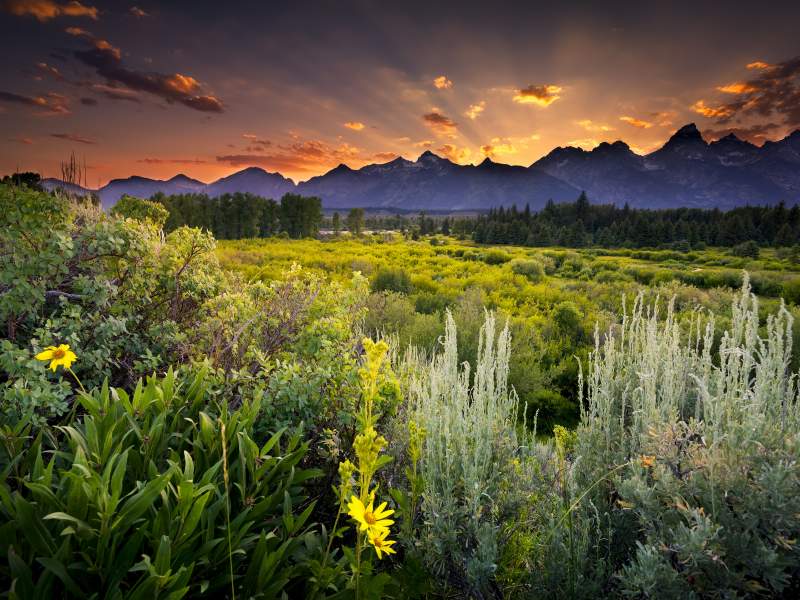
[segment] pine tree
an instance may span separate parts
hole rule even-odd
[[[574,248],[580,248],[584,247],[586,235],[584,224],[582,220],[578,219],[573,223],[568,236],[567,246]]]
[[[780,229],[774,239],[773,244],[775,248],[789,247],[794,244],[794,235],[791,226],[786,222]]]

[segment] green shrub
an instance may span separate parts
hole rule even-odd
[[[371,290],[374,292],[396,292],[411,295],[414,289],[411,282],[411,279],[407,271],[401,267],[393,267],[389,268],[379,268],[372,281]]]
[[[87,414],[64,430],[63,442],[53,447],[55,430],[40,431],[29,444],[3,445],[0,520],[3,548],[8,548],[9,564],[0,573],[4,588],[21,598],[89,597],[130,598],[223,596],[231,592],[231,570],[237,595],[246,598],[288,590],[304,570],[292,557],[311,536],[306,522],[313,509],[313,503],[299,516],[293,509],[304,501],[299,484],[322,473],[296,470],[310,443],[300,444],[300,430],[281,448],[281,431],[260,449],[252,440],[252,429],[261,405],[260,395],[229,414],[225,406],[212,407],[218,413],[206,412],[204,368],[184,391],[175,384],[171,369],[163,381],[149,380],[145,387],[140,381],[133,395],[104,386],[78,398]],[[31,436],[31,424],[21,420],[14,435]]]
[[[538,279],[544,275],[544,267],[538,261],[530,259],[516,258],[510,261],[509,265],[512,271],[516,274],[525,276],[532,279]]]
[[[783,283],[783,292],[782,296],[787,303],[795,305],[800,305],[800,279],[791,279]]]
[[[655,286],[668,283],[672,281],[674,277],[672,272],[667,270],[659,270],[650,281],[650,285]]]
[[[579,416],[579,410],[577,405],[565,398],[558,392],[548,389],[544,389],[537,392],[529,401],[527,405],[526,416],[527,423],[532,424],[536,418],[539,424],[551,423],[549,427],[539,427],[538,431],[552,432],[552,424],[569,424],[574,427]]]
[[[558,327],[565,330],[573,329],[578,326],[582,318],[581,313],[576,305],[570,301],[565,301],[555,306],[551,313],[551,317]]]
[[[423,292],[417,295],[414,305],[414,310],[419,313],[429,315],[440,313],[444,313],[445,309],[449,308],[455,304],[457,298],[456,294],[440,290],[432,294],[427,292]]]
[[[405,368],[418,374],[411,383],[412,409],[409,419],[424,424],[427,431],[420,474],[423,494],[421,509],[425,527],[416,532],[412,547],[419,548],[423,560],[442,586],[454,588],[464,597],[488,597],[494,586],[493,578],[504,549],[504,539],[499,534],[512,526],[522,504],[523,495],[538,477],[532,462],[525,456],[526,439],[518,440],[515,428],[517,417],[517,397],[506,378],[510,353],[510,335],[507,327],[501,332],[496,332],[494,314],[488,314],[480,331],[480,354],[472,387],[468,373],[458,362],[457,334],[454,319],[448,313],[443,353],[428,361]],[[515,485],[506,485],[511,477]]]
[[[588,531],[609,531],[609,549],[592,557],[589,539],[579,538],[578,556],[587,556],[577,581],[590,580],[602,585],[607,573],[619,573],[614,593],[628,597],[713,598],[752,597],[754,593],[791,598],[797,586],[797,556],[793,541],[800,535],[800,497],[795,490],[800,472],[800,403],[794,377],[787,374],[785,354],[793,319],[784,308],[770,321],[759,338],[757,303],[746,276],[741,295],[734,299],[732,326],[720,339],[721,364],[714,365],[709,351],[714,318],[693,316],[692,330],[699,331],[707,320],[712,324],[700,343],[685,339],[670,305],[664,320],[643,309],[641,295],[621,331],[609,333],[604,345],[593,352],[587,378],[588,396],[577,434],[576,490],[586,490],[579,519]],[[607,474],[608,484],[595,485],[600,474]],[[567,542],[562,536],[554,545]]]
[[[161,206],[128,197],[116,213],[137,213],[143,220],[118,218],[58,196],[0,185],[0,322],[7,337],[0,358],[5,374],[0,383],[0,393],[23,415],[28,401],[36,405],[36,418],[58,417],[64,412],[63,400],[75,383],[45,371],[29,359],[44,347],[67,344],[82,356],[76,372],[86,385],[96,386],[107,376],[113,383],[134,381],[140,374],[162,368],[181,351],[187,336],[198,323],[198,307],[219,292],[225,281],[214,253],[215,241],[208,233],[183,227],[163,238],[155,223],[164,216]],[[57,400],[54,404],[41,404],[43,397]],[[31,393],[20,396],[23,387]]]
[[[159,203],[129,196],[130,195],[122,195],[109,212],[112,215],[125,219],[131,219],[142,222],[148,223],[158,229],[162,229],[170,213]]]
[[[629,283],[634,280],[629,276],[619,272],[609,271],[601,271],[595,275],[594,279],[599,283]]]
[[[486,251],[483,259],[486,264],[491,265],[496,265],[503,264],[511,260],[511,257],[505,252],[501,250],[497,249],[490,249]]]

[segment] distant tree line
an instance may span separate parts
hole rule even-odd
[[[506,210],[502,205],[472,219],[472,239],[477,243],[497,245],[508,244],[541,247],[555,245],[577,248],[593,245],[608,248],[626,247],[630,248],[653,247],[672,245],[690,249],[702,244],[716,246],[735,247],[751,242],[756,246],[792,247],[800,235],[800,208],[796,203],[790,210],[783,201],[775,205],[738,207],[726,212],[719,209],[675,208],[657,210],[632,208],[626,203],[622,209],[612,204],[592,205],[584,192],[576,201],[556,204],[550,199],[539,213],[532,213],[529,204],[520,212],[515,204]],[[458,218],[452,233],[468,233],[469,225]]]
[[[248,192],[227,193],[214,197],[204,194],[186,194],[166,195],[159,191],[149,199],[162,205],[170,212],[164,227],[167,233],[184,226],[205,228],[219,240],[272,237],[285,232],[288,237],[295,238],[316,237],[319,233],[322,216],[320,198],[288,193],[282,197],[280,203]]]

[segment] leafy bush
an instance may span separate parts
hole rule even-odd
[[[66,198],[14,187],[0,186],[0,321],[6,336],[0,360],[6,374],[0,385],[6,401],[15,404],[22,413],[29,402],[37,405],[37,414],[42,417],[59,417],[64,411],[63,401],[73,384],[34,366],[29,358],[47,346],[66,344],[79,351],[82,358],[77,373],[87,385],[97,385],[106,377],[121,383],[133,381],[140,374],[164,366],[179,351],[186,332],[196,325],[199,305],[219,291],[224,281],[214,253],[215,243],[211,236],[196,229],[181,228],[162,239],[156,222],[164,216],[160,206],[142,208],[144,222],[107,216],[98,209],[70,203]],[[119,208],[133,211],[139,205],[132,198]],[[42,404],[40,398],[55,398],[57,402]]]
[[[659,270],[654,276],[651,280],[650,284],[655,287],[662,284],[671,282],[674,277],[672,272],[668,270]]]
[[[578,326],[581,320],[581,314],[577,306],[572,301],[565,301],[555,306],[551,313],[551,317],[558,327],[565,330],[573,329]]]
[[[663,322],[652,312],[644,313],[641,295],[620,332],[609,335],[602,349],[597,341],[588,375],[587,407],[577,432],[576,489],[587,491],[580,514],[588,530],[609,531],[609,548],[592,556],[588,543],[578,550],[592,559],[580,576],[589,579],[619,571],[617,592],[628,597],[748,597],[761,592],[777,597],[795,597],[799,583],[795,541],[800,533],[800,497],[795,490],[800,472],[800,408],[796,375],[789,375],[792,317],[784,308],[768,319],[763,338],[759,337],[757,301],[745,276],[741,294],[734,302],[731,329],[720,338],[721,363],[715,366],[711,352],[714,318],[692,315],[691,339],[684,341],[671,305]],[[599,474],[608,474],[614,485],[595,485]]]
[[[440,313],[441,315],[448,308],[454,305],[456,301],[456,294],[442,290],[440,290],[433,294],[426,292],[418,294],[414,304],[414,310],[419,313],[429,315]]]
[[[414,291],[409,274],[403,267],[393,267],[391,268],[380,268],[373,278],[371,288],[373,292],[396,292],[411,295]]]
[[[509,265],[512,271],[516,274],[525,276],[532,279],[538,279],[544,275],[544,268],[541,263],[535,260],[529,259],[516,258],[510,261]]]
[[[508,254],[501,250],[497,249],[489,249],[485,254],[483,259],[486,264],[491,265],[497,265],[502,264],[512,259]]]
[[[415,422],[424,424],[426,430],[421,465],[423,524],[415,540],[423,559],[441,584],[453,587],[468,597],[485,597],[492,588],[496,565],[503,550],[503,540],[498,536],[499,528],[513,522],[520,505],[520,494],[536,479],[530,459],[520,458],[521,452],[515,429],[517,396],[507,385],[510,338],[507,327],[496,337],[494,314],[488,314],[480,331],[479,358],[472,388],[468,368],[459,367],[456,328],[452,316],[447,314],[444,353],[429,362],[407,370],[417,374],[410,384],[413,404],[410,417]],[[515,485],[503,485],[512,478]]]
[[[204,409],[204,368],[183,393],[170,370],[163,382],[150,378],[144,387],[140,381],[133,395],[106,386],[79,397],[86,414],[81,421],[63,428],[64,440],[53,448],[55,429],[41,430],[28,448],[22,442],[3,446],[0,519],[3,547],[10,561],[0,576],[14,598],[80,597],[141,598],[219,597],[233,591],[242,597],[278,594],[305,570],[291,558],[311,536],[306,522],[313,509],[313,503],[299,516],[293,510],[304,501],[299,484],[322,473],[295,470],[309,446],[302,443],[299,429],[281,450],[281,431],[260,449],[252,440],[252,431],[262,399],[244,400],[242,408],[229,414],[225,406],[216,406],[219,418]],[[10,434],[30,436],[31,424],[22,420]]]

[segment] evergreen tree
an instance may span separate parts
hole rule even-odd
[[[442,222],[441,228],[441,232],[443,236],[449,236],[450,234],[450,221],[449,217],[446,217]]]
[[[794,235],[791,226],[786,222],[780,229],[772,242],[776,248],[789,247],[794,244]]]
[[[540,247],[549,247],[552,243],[550,230],[546,224],[542,223],[539,227],[538,232],[536,236],[536,245]]]
[[[573,224],[569,232],[567,244],[569,247],[576,248],[580,248],[584,247],[586,235],[584,224],[582,220],[578,219]]]

